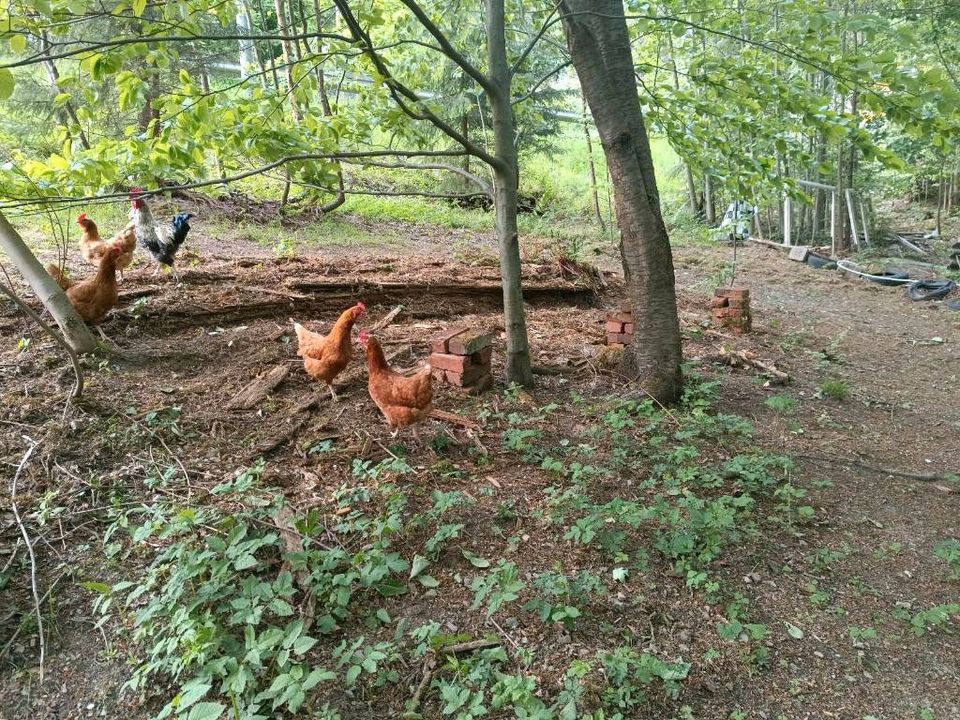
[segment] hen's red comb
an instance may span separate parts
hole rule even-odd
[[[80,213],[77,218],[77,223],[81,223],[87,219],[87,215],[84,211],[84,213]]]
[[[365,303],[361,302],[363,301],[359,301],[356,305],[356,307],[362,312],[366,312],[366,308]]]

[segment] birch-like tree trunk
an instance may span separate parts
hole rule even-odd
[[[56,321],[69,345],[75,352],[82,353],[91,352],[96,349],[96,340],[85,323],[77,314],[62,289],[28,248],[19,234],[10,224],[4,215],[0,212],[0,247],[30,285],[38,298]]]

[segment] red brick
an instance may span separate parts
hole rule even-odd
[[[628,335],[624,333],[607,333],[607,344],[628,344],[632,343],[633,337],[632,335]]]
[[[457,387],[468,387],[476,383],[489,373],[486,368],[476,367],[467,368],[464,373],[459,373],[449,370],[445,371],[446,382]]]
[[[711,299],[710,306],[712,308],[726,307],[729,303],[729,299],[724,297],[715,297]]]
[[[720,319],[735,318],[740,318],[743,314],[743,310],[740,308],[722,307],[713,309],[712,313],[714,318]]]
[[[635,330],[635,326],[633,322],[624,324],[624,333],[628,335],[633,335]]]
[[[434,368],[462,373],[468,368],[473,366],[469,356],[437,353],[434,353],[429,356],[428,362]]]
[[[461,326],[457,326],[448,328],[441,333],[435,336],[429,340],[430,348],[431,352],[441,353],[445,353],[449,351],[449,341],[454,337],[466,332],[468,328]]]
[[[491,361],[492,351],[492,346],[488,346],[477,352],[476,352],[469,356],[471,361],[475,365],[489,369]]]
[[[749,299],[749,289],[720,288],[715,291],[715,297],[728,298],[745,299],[743,300]]]
[[[615,320],[611,320],[607,319],[605,326],[606,333],[622,333],[624,329],[624,323]]]
[[[729,298],[728,301],[728,306],[734,308],[745,308],[749,307],[749,299]]]
[[[491,334],[476,330],[468,330],[449,339],[447,346],[449,353],[460,355],[470,355],[480,351],[492,343],[492,339]]]

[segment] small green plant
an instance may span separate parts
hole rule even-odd
[[[794,414],[796,407],[796,401],[790,395],[777,395],[767,398],[764,404],[776,412],[785,415]]]
[[[950,569],[950,573],[948,577],[951,580],[960,580],[960,540],[950,538],[937,544],[934,549],[934,555],[938,558],[946,563]]]
[[[819,394],[823,397],[829,398],[841,402],[845,401],[850,396],[850,388],[847,382],[838,378],[828,378],[822,382],[818,389]]]
[[[910,619],[911,627],[915,635],[920,636],[924,635],[932,629],[949,623],[952,617],[956,615],[960,615],[960,603],[949,603],[935,606],[926,610],[915,613]]]
[[[526,585],[519,578],[517,567],[512,563],[500,560],[495,568],[491,570],[485,575],[477,576],[470,587],[475,593],[471,609],[477,609],[486,602],[486,611],[488,616],[494,615],[504,604],[516,600]]]

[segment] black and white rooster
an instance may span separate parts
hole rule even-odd
[[[134,226],[137,243],[148,252],[158,264],[155,274],[160,271],[160,266],[165,265],[170,267],[175,280],[179,285],[180,279],[174,267],[174,256],[185,240],[190,228],[188,221],[195,216],[190,213],[178,213],[170,222],[157,224],[154,220],[140,188],[132,188],[129,195],[132,207],[131,216]]]

